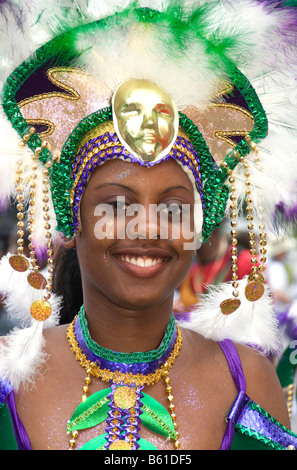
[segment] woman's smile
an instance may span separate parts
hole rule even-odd
[[[135,249],[131,248],[127,250],[120,253],[110,254],[112,255],[120,268],[124,270],[128,274],[133,275],[137,277],[152,277],[160,273],[165,269],[172,258],[172,254],[168,253],[164,250],[156,249]]]

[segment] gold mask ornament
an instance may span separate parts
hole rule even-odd
[[[177,107],[171,96],[165,92],[155,83],[145,80],[128,80],[120,85],[114,93],[112,102],[113,114],[113,120],[116,132],[122,144],[135,156],[146,162],[155,162],[160,160],[164,155],[168,154],[176,139],[178,131],[179,119]]]

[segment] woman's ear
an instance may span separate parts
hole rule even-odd
[[[63,238],[61,243],[64,247],[69,249],[74,248],[75,248],[76,244],[75,236],[71,238]]]

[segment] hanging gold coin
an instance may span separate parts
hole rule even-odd
[[[51,314],[51,305],[46,300],[40,299],[33,302],[30,309],[30,312],[33,318],[38,321],[44,321],[48,319]]]
[[[235,312],[239,307],[241,303],[241,301],[240,300],[236,298],[231,298],[233,299],[228,299],[224,301],[220,304],[221,312],[225,315],[229,315]]]
[[[123,409],[129,409],[136,405],[136,394],[135,390],[129,387],[125,386],[119,386],[121,387],[117,387],[114,393],[114,402],[117,407]]]
[[[252,281],[247,284],[247,285],[245,289],[245,295],[248,301],[253,302],[258,300],[264,295],[265,289],[263,282],[257,281]]]
[[[28,270],[29,268],[29,262],[24,256],[20,255],[13,255],[9,258],[9,262],[11,266],[15,271],[20,272],[24,272]]]
[[[40,290],[45,289],[45,288],[47,284],[46,280],[43,275],[39,272],[35,272],[33,271],[27,275],[27,280],[30,286],[36,289]]]
[[[132,445],[129,443],[123,440],[116,440],[109,446],[109,450],[132,450]]]

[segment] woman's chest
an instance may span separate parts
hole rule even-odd
[[[141,391],[137,399],[128,387],[117,387],[115,393],[107,384],[89,394],[89,400],[81,401],[81,390],[75,389],[69,390],[66,383],[64,389],[51,391],[49,386],[46,392],[25,398],[20,407],[19,413],[30,439],[33,449],[63,450],[72,449],[103,449],[107,447],[115,450],[123,448],[129,450],[129,445],[139,447],[145,450],[167,450],[220,449],[226,426],[225,417],[229,410],[229,399],[225,400],[218,392],[207,393],[198,387],[188,384],[183,387],[172,388],[169,396],[164,383],[156,387],[149,387]]]

